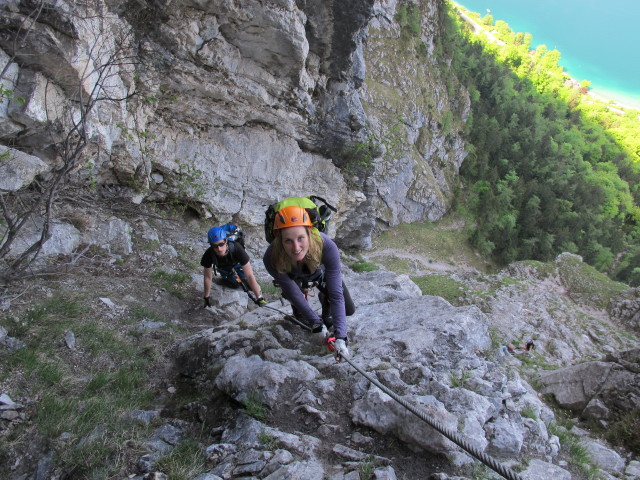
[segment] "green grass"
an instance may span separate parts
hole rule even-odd
[[[268,450],[275,450],[279,448],[280,444],[279,440],[274,436],[262,430],[258,436],[258,441]]]
[[[562,428],[558,423],[551,423],[548,427],[549,433],[557,436],[560,440],[561,448],[567,452],[571,459],[570,464],[574,465],[590,480],[595,480],[600,478],[599,473],[599,468],[591,458],[585,447],[580,443],[580,439],[575,435],[568,431],[566,427]]]
[[[130,358],[135,355],[136,346],[124,340],[119,333],[105,326],[88,322],[76,326],[73,330],[75,332],[76,342],[83,350],[87,350],[93,355],[97,356],[102,352],[107,352],[114,358]]]
[[[349,266],[356,272],[366,272],[378,270],[378,266],[370,262],[369,262],[362,258],[359,258],[359,260]]]
[[[172,480],[191,480],[206,471],[208,467],[203,448],[195,439],[190,438],[181,442],[169,452],[169,454],[158,461],[158,470],[163,472]]]
[[[466,264],[480,271],[492,270],[493,266],[475,252],[468,242],[462,219],[452,215],[448,215],[436,222],[429,222],[410,224],[402,224],[385,232],[374,240],[373,250],[394,249],[399,249],[420,255],[426,258],[432,258],[452,264]]]
[[[490,348],[492,352],[497,351],[500,346],[505,344],[504,339],[499,329],[493,327],[489,327],[488,331],[491,342],[491,346]]]
[[[579,258],[572,256],[563,256],[558,264],[558,271],[562,281],[573,298],[586,303],[595,307],[604,309],[608,307],[610,299],[621,292],[629,289],[628,285],[618,282],[613,281],[604,274],[598,271],[593,267],[579,260]]]
[[[131,310],[131,316],[132,324],[137,323],[143,320],[158,321],[166,322],[166,319],[161,315],[156,313],[145,307],[141,305],[134,305]]]
[[[552,262],[543,262],[531,260],[522,261],[523,264],[534,268],[537,272],[538,278],[543,279],[549,277],[553,277],[556,272],[556,265]]]
[[[559,365],[552,364],[546,361],[546,357],[541,354],[534,351],[531,351],[524,354],[518,355],[518,358],[521,362],[523,369],[546,370],[555,370],[559,368]]]
[[[279,296],[280,294],[280,289],[274,285],[273,284],[272,282],[266,282],[258,281],[261,291],[263,295],[275,295]]]
[[[178,298],[184,298],[186,288],[190,281],[190,275],[180,272],[170,273],[160,270],[152,273],[151,278],[155,284],[159,286]]]
[[[450,376],[450,380],[452,387],[456,388],[461,387],[459,388],[464,388],[465,384],[470,378],[470,372],[466,369],[462,369],[459,373],[451,371]]]
[[[358,463],[357,471],[358,471],[360,479],[367,480],[373,477],[375,469],[378,468],[379,464],[374,458],[371,457],[366,460]]]
[[[637,434],[640,432],[640,409],[637,408],[621,414],[620,418],[612,422],[606,432],[604,432],[608,440],[612,443],[617,445],[621,445],[640,456],[640,435]]]
[[[11,320],[1,320],[11,329],[10,335],[20,337],[26,346],[8,355],[0,356],[0,378],[24,379],[13,391],[14,395],[27,397],[34,400],[30,423],[18,424],[6,440],[7,448],[22,443],[33,434],[28,431],[35,429],[42,438],[52,445],[54,467],[61,466],[75,478],[101,479],[108,478],[123,478],[122,474],[135,459],[127,455],[140,455],[144,449],[125,448],[125,442],[134,442],[149,435],[147,431],[131,422],[126,415],[133,410],[148,408],[153,398],[152,384],[149,380],[149,369],[153,367],[146,353],[146,346],[119,331],[126,330],[130,318],[113,317],[102,325],[91,311],[91,305],[96,299],[86,299],[83,295],[55,292],[53,297],[25,310],[15,312]],[[72,351],[65,344],[63,338],[66,331],[74,332],[76,339],[76,350]],[[87,438],[98,425],[105,433],[89,443]],[[58,440],[63,432],[70,438],[63,443]]]
[[[7,318],[1,323],[8,329],[10,336],[26,341],[30,339],[35,340],[44,337],[61,336],[74,325],[78,324],[77,320],[89,311],[86,301],[81,295],[75,297],[55,295],[51,298],[26,310],[23,314],[21,320],[10,322]]]
[[[87,307],[79,299],[59,296],[55,296],[41,304],[34,307],[27,312],[27,318],[31,321],[36,323],[41,321],[48,317],[54,316],[59,318],[72,319],[78,317],[87,311]]]
[[[253,417],[258,420],[264,420],[267,415],[269,410],[267,406],[262,403],[258,395],[252,392],[244,402],[244,409],[247,414]]]
[[[177,250],[179,254],[179,258],[182,263],[188,270],[193,271],[198,270],[201,268],[198,262],[195,260],[199,258],[199,255],[189,247],[183,246],[178,246]]]
[[[460,305],[459,297],[464,293],[464,285],[446,275],[437,275],[431,275],[412,277],[411,278],[418,286],[424,295],[438,296],[443,298],[453,305]]]
[[[521,416],[527,418],[533,419],[537,419],[537,416],[535,410],[532,406],[528,405],[526,405],[520,412]]]
[[[414,269],[412,267],[411,261],[405,258],[401,258],[394,255],[387,255],[383,257],[377,257],[375,260],[385,268],[398,274],[409,274],[413,273]]]

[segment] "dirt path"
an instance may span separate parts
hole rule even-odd
[[[431,273],[449,273],[459,271],[475,271],[474,268],[464,263],[458,264],[453,264],[429,258],[423,255],[403,250],[388,248],[379,250],[372,251],[363,255],[365,259],[373,263],[380,263],[382,259],[393,257],[404,260],[408,260],[412,269],[411,274],[416,275],[425,275]]]

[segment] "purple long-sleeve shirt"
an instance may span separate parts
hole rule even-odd
[[[345,304],[342,283],[341,265],[339,252],[336,244],[325,233],[319,233],[323,241],[322,262],[318,270],[324,270],[324,280],[331,309],[336,337],[341,338],[347,336]],[[295,306],[304,321],[311,325],[321,322],[320,316],[311,308],[304,295],[296,283],[296,279],[304,280],[318,275],[318,271],[308,274],[301,271],[298,264],[291,273],[279,273],[274,267],[271,259],[272,245],[270,245],[264,253],[263,260],[266,269],[277,282],[281,288],[285,297]]]

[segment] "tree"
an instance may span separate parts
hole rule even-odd
[[[89,11],[90,5],[82,1],[66,13],[66,18],[56,18],[57,22],[72,30],[72,25],[82,25],[96,34],[89,42],[84,67],[71,76],[68,70],[55,77],[56,72],[43,69],[47,85],[57,85],[66,95],[63,101],[45,96],[43,107],[46,113],[46,128],[51,139],[52,162],[48,175],[15,192],[0,191],[0,208],[4,230],[0,242],[0,258],[4,262],[0,267],[0,282],[5,283],[23,277],[34,263],[50,235],[54,202],[62,190],[68,185],[70,174],[82,166],[83,156],[88,146],[93,144],[89,126],[92,115],[97,108],[103,105],[124,102],[135,94],[122,82],[121,75],[137,63],[132,33],[127,27],[121,26],[115,30],[106,28],[106,14],[98,10]],[[11,58],[20,63],[23,56],[29,55],[29,41],[40,44],[44,41],[38,36],[46,32],[48,40],[53,35],[69,34],[51,29],[46,2],[40,2],[35,10],[25,15],[16,13],[6,17],[2,48],[14,48],[10,52]],[[9,254],[17,239],[27,224],[41,218],[38,238],[16,257],[9,258]]]
[[[481,19],[481,23],[489,26],[493,25],[494,21],[493,16],[489,14],[487,14]]]

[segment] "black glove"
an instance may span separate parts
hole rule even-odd
[[[210,297],[204,297],[204,300],[205,308],[210,307],[212,307],[211,300],[210,302]]]

